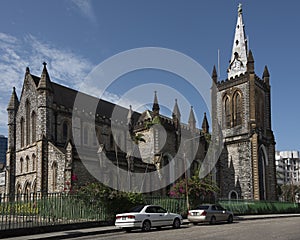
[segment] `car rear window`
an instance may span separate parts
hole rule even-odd
[[[144,207],[144,205],[138,205],[140,206],[136,206],[130,209],[129,212],[140,212]]]
[[[210,207],[207,205],[201,205],[195,208],[198,210],[206,210]]]

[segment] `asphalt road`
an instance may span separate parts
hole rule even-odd
[[[76,239],[81,240],[85,239],[118,240],[130,240],[134,239],[143,240],[201,240],[254,240],[300,240],[300,217],[292,217],[290,218],[258,219],[259,220],[243,221],[236,221],[231,224],[223,224],[211,225],[203,224],[195,226],[190,224],[182,226],[180,229],[164,228],[160,230],[153,230],[150,232],[142,232],[138,230],[130,233],[120,232],[117,231],[103,234],[83,235],[75,238],[73,234],[61,236],[51,236],[51,233],[44,235],[42,239]],[[27,236],[21,239],[36,239],[37,236]]]
[[[117,233],[113,233],[95,236],[91,238],[96,239],[100,239],[102,240],[107,239],[130,240],[134,239],[157,240],[210,240],[220,240],[218,239],[227,240],[272,240],[300,240],[300,217],[295,218],[273,219],[264,219],[249,221],[242,221],[231,224],[203,225],[194,226],[192,225],[188,225],[182,226],[182,228],[177,230],[169,229],[163,229],[159,231],[155,230],[145,233],[138,231],[130,233],[121,232]],[[81,237],[77,239],[91,239],[90,235],[89,238]]]

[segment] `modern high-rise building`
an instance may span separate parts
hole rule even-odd
[[[276,165],[277,181],[278,185],[290,184],[294,184],[296,185],[300,183],[300,158],[299,151],[276,151],[275,159],[276,161]]]

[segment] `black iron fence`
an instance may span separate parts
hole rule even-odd
[[[47,194],[37,193],[33,193],[28,195],[17,195],[13,197],[4,194],[1,198],[0,209],[0,230],[4,230],[20,228],[26,228],[44,226],[63,224],[67,224],[84,222],[105,221],[107,220],[107,216],[106,209],[96,202],[90,202],[84,201],[79,197],[75,195],[70,195],[58,193]]]
[[[32,193],[28,195],[3,195],[0,199],[0,230],[6,230],[47,226],[96,222],[110,222],[114,220],[114,214],[112,211],[113,206],[108,207],[100,201],[96,200],[92,197],[73,194],[57,193],[50,193],[46,194],[40,193]],[[143,201],[144,204],[155,204],[160,205],[169,211],[178,213],[185,215],[187,211],[185,198],[176,198],[144,196]],[[114,204],[112,200],[111,204]]]

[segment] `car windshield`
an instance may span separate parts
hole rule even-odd
[[[130,209],[129,212],[140,212],[144,207],[144,205],[138,205],[140,206],[136,206]]]
[[[206,210],[210,207],[207,205],[201,205],[195,208],[198,210]]]

